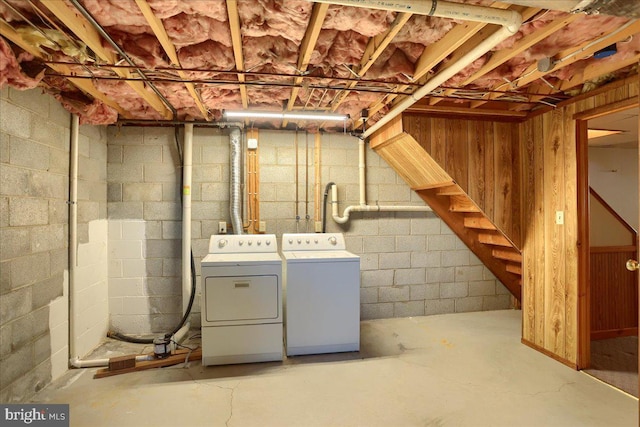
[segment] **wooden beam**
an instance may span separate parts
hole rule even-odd
[[[481,116],[504,117],[519,119],[523,119],[527,117],[527,113],[525,112],[508,110],[488,109],[470,109],[462,107],[446,106],[436,106],[428,105],[425,103],[417,103],[405,110],[408,113],[428,113],[451,114],[474,116]]]
[[[101,101],[105,104],[115,109],[121,115],[126,118],[131,118],[131,115],[118,104],[95,87],[91,80],[78,78],[67,78],[71,83],[90,96]],[[15,29],[3,20],[0,20],[0,34],[27,52],[44,61],[49,59],[47,54],[39,48],[32,45],[24,40],[21,35],[16,32]],[[62,64],[48,64],[48,66],[59,74],[69,75],[73,74],[69,66]]]
[[[171,41],[160,19],[154,14],[146,0],[135,0],[142,13],[154,32],[165,52],[174,66],[181,67],[175,46]],[[207,109],[203,104],[199,95],[197,92],[193,83],[184,83],[186,88],[193,98],[195,103],[206,120],[210,120],[209,114]],[[189,78],[183,70],[176,70],[181,79],[187,80]]]
[[[236,68],[237,71],[244,71],[244,63],[242,47],[242,41],[238,11],[237,6],[237,0],[227,0],[227,10],[231,34],[234,55]],[[240,90],[243,107],[248,109],[248,98],[246,86],[242,83],[246,82],[244,74],[238,74],[238,80],[240,83]]]
[[[311,57],[316,45],[329,5],[328,3],[315,3],[313,7],[309,22],[304,36],[301,43],[297,66],[298,73],[303,73],[307,70]],[[294,87],[288,101],[287,110],[292,111],[300,89],[298,86],[302,83],[302,77],[296,77],[294,80]],[[282,126],[286,126],[288,120],[284,120]]]
[[[581,85],[602,75],[608,74],[616,71],[631,65],[636,64],[640,61],[640,53],[624,60],[615,61],[611,60],[604,64],[596,61],[588,65],[582,70],[574,74],[570,79],[562,81],[558,86],[559,91],[564,91],[577,86]]]
[[[562,68],[589,57],[595,52],[608,46],[634,35],[640,31],[640,20],[636,20],[631,22],[629,26],[603,37],[598,42],[590,41],[584,42],[579,46],[566,49],[555,56],[563,60],[559,62],[549,71],[539,71],[537,68],[537,61],[530,65],[522,74],[520,78],[508,83],[502,83],[494,87],[493,90],[500,91],[506,86],[514,91],[531,83],[550,73],[555,72]],[[476,108],[491,100],[503,96],[499,94],[490,93],[485,100],[472,102],[472,108]],[[591,72],[596,72],[593,68]],[[602,73],[597,74],[602,76]]]
[[[94,52],[99,58],[109,64],[114,64],[116,61],[116,56],[109,50],[102,45],[102,38],[95,28],[77,11],[68,6],[66,2],[55,0],[42,0],[41,3],[48,9]],[[127,80],[126,83],[130,86],[153,108],[161,114],[164,118],[169,119],[173,118],[173,114],[167,107],[157,94],[147,90],[146,84],[141,81]],[[131,79],[131,74],[129,70],[124,68],[113,68],[113,71],[121,77]]]

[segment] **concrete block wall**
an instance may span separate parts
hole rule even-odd
[[[68,226],[70,115],[51,97],[38,90],[19,91],[4,88],[0,95],[0,362],[0,402],[23,401],[51,380],[63,374],[68,366],[68,330],[69,322],[68,299]],[[100,262],[96,255],[95,244],[106,246],[106,129],[81,125],[79,143],[79,266],[86,266],[91,270],[81,281],[76,296],[82,302],[84,310],[77,315],[79,356],[85,355],[103,338],[106,327],[107,299],[98,297],[101,289],[106,294],[106,267],[100,268]],[[102,220],[102,233],[93,225]]]
[[[434,213],[352,213],[348,224],[341,225],[331,220],[331,203],[327,203],[327,232],[344,232],[348,250],[361,256],[361,318],[366,319],[413,316],[488,310],[510,308],[510,293],[449,228]],[[306,179],[307,137],[303,131],[298,134],[298,213],[302,220],[296,221],[295,208],[296,169],[295,164],[295,133],[261,131],[259,140],[260,148],[260,175],[261,219],[267,222],[267,231],[278,234],[296,232],[313,232],[314,198],[315,179],[313,165],[314,135],[309,135],[309,152],[308,191],[304,191]],[[338,204],[340,216],[348,205],[359,205],[358,162],[358,139],[349,136],[327,133],[321,137],[321,190],[330,181],[338,185]],[[366,201],[372,205],[425,205],[422,201],[382,158],[366,146]],[[304,220],[308,211],[311,216],[311,223]]]
[[[108,189],[111,323],[128,333],[165,332],[178,323],[181,308],[180,257],[181,215],[179,185],[180,168],[176,150],[173,129],[124,127],[109,129]],[[345,233],[348,249],[361,256],[361,311],[363,319],[424,315],[508,308],[511,303],[509,293],[434,213],[398,213],[370,214],[355,213],[348,224],[341,226],[328,218],[327,231]],[[266,223],[266,232],[275,234],[314,231],[314,135],[298,132],[298,164],[296,180],[295,132],[259,131],[260,190],[260,219]],[[209,236],[217,233],[218,221],[229,221],[229,132],[197,127],[194,131],[192,201],[192,243],[198,277],[198,297],[200,261],[207,252]],[[321,139],[321,189],[329,180],[338,183],[340,214],[346,206],[359,203],[358,168],[358,139],[340,134],[324,134]],[[424,203],[379,156],[367,148],[367,200],[369,204],[419,204]],[[124,231],[124,227],[136,222],[140,224],[133,238]],[[125,265],[128,256],[134,257],[137,270],[126,272]],[[199,325],[199,296],[192,314],[192,324]],[[298,185],[298,220],[296,216],[296,181]],[[123,244],[126,240],[135,241],[135,245]],[[141,275],[143,263],[146,275]],[[127,253],[135,248],[136,254]]]

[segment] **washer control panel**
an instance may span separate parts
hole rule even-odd
[[[277,252],[277,242],[274,234],[245,234],[241,235],[212,235],[209,244],[209,253],[221,254],[222,253],[266,253]]]
[[[284,233],[282,239],[282,251],[321,251],[342,250],[346,250],[346,246],[344,237],[342,233]]]

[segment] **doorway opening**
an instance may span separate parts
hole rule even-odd
[[[617,109],[605,111],[578,120],[578,161],[580,165],[579,188],[581,225],[580,229],[581,239],[580,256],[581,286],[588,296],[581,328],[589,328],[580,334],[583,338],[581,367],[589,374],[638,398],[638,273],[627,270],[625,264],[628,259],[637,259],[638,206],[638,106]]]

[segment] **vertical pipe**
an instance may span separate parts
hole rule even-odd
[[[68,285],[69,317],[68,321],[69,329],[68,345],[69,351],[69,359],[76,357],[76,344],[75,321],[77,299],[74,294],[76,282],[77,252],[77,216],[78,164],[79,119],[78,115],[71,115],[71,122],[70,158],[69,175],[70,184],[69,193],[69,287]]]
[[[185,124],[184,128],[183,155],[183,180],[182,197],[183,199],[182,208],[182,300],[183,314],[186,313],[191,293],[191,228],[191,196],[192,174],[192,152],[193,130],[193,124]]]
[[[365,143],[364,139],[360,139],[359,142],[359,199],[359,204],[362,206],[366,205],[366,193],[365,170]]]

